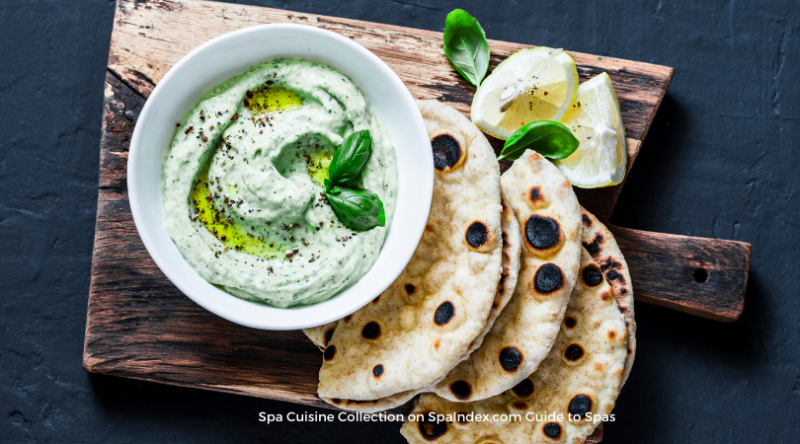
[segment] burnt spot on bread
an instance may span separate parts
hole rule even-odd
[[[465,412],[460,412],[456,413],[456,422],[461,425],[466,425],[470,423],[469,414]]]
[[[327,346],[328,344],[331,340],[335,330],[335,326],[334,328],[331,328],[326,331],[324,337],[324,346]]]
[[[458,399],[462,401],[470,400],[472,393],[472,389],[470,384],[466,381],[462,380],[459,380],[452,383],[449,388],[452,394]]]
[[[599,253],[601,244],[603,243],[603,235],[597,234],[592,242],[582,242],[582,244],[590,254],[593,256]]]
[[[592,223],[591,219],[585,214],[582,214],[582,223],[587,227],[591,227]]]
[[[353,318],[353,314],[351,314],[344,317],[344,321],[347,323],[351,322]]]
[[[533,394],[534,390],[534,386],[531,380],[526,378],[518,384],[512,388],[512,392],[519,398],[528,398]]]
[[[538,186],[533,186],[529,189],[528,196],[532,204],[537,205],[544,202],[545,198],[540,186],[536,185]]]
[[[590,264],[585,267],[582,272],[582,278],[586,286],[590,287],[594,287],[600,285],[603,280],[603,276],[599,268],[595,264]]]
[[[628,293],[626,278],[622,272],[624,268],[623,264],[612,256],[609,256],[598,262],[601,270],[604,274],[607,280],[613,287],[618,297],[625,295]]]
[[[520,400],[518,400],[513,402],[511,406],[515,409],[518,410],[525,410],[529,407],[527,402]]]
[[[374,366],[372,371],[373,375],[377,378],[381,377],[384,372],[384,366],[381,364],[377,364],[379,365]]]
[[[333,345],[329,345],[331,346],[327,346],[323,354],[324,359],[325,361],[329,361],[333,360],[336,354],[336,347]]]
[[[547,437],[551,439],[556,441],[560,439],[562,434],[562,429],[561,425],[556,422],[550,422],[543,425],[542,430],[543,434]]]
[[[618,280],[620,283],[625,284],[625,279],[622,274],[621,274],[617,271],[612,269],[607,271],[606,274],[607,279],[610,281]]]
[[[498,298],[505,294],[506,288],[506,281],[509,275],[509,267],[505,265],[502,270],[500,278],[498,282],[495,299],[492,306],[492,310],[498,308]],[[508,240],[507,234],[504,230],[501,234],[503,243],[502,254],[502,264],[508,264],[512,261],[507,251],[510,249],[511,245]]]
[[[362,330],[362,335],[365,339],[372,340],[379,338],[381,334],[381,327],[377,322],[371,321],[364,326]]]
[[[437,325],[442,326],[447,324],[454,317],[455,313],[455,307],[452,302],[446,301],[440,304],[435,313],[434,317],[434,321]]]
[[[462,156],[463,150],[458,140],[450,134],[444,133],[438,135],[431,140],[431,144],[433,153],[434,166],[437,170],[442,171],[451,170],[458,163]]]
[[[547,250],[553,248],[559,243],[561,236],[560,226],[556,220],[548,217],[541,216],[534,214],[529,217],[525,224],[525,236],[530,246],[537,250]]]
[[[483,222],[477,221],[473,221],[466,230],[466,240],[469,245],[474,248],[479,248],[486,244],[489,240],[489,231],[487,226]]]
[[[564,280],[562,271],[558,266],[552,263],[546,263],[537,269],[534,279],[534,287],[537,293],[542,294],[549,294],[555,292],[563,286]]]
[[[583,394],[578,394],[573,397],[570,402],[568,406],[568,413],[576,419],[581,419],[588,413],[592,411],[593,403],[592,399],[590,396]]]
[[[568,361],[572,362],[576,362],[583,358],[585,354],[583,347],[578,344],[574,343],[568,345],[565,350],[564,354],[564,358]]]
[[[410,283],[406,283],[408,284],[405,284],[405,290],[408,295],[411,295],[415,293],[417,289],[416,290],[416,286]]]
[[[620,269],[623,265],[610,256],[599,262],[600,267],[602,271],[606,271],[610,269]]]
[[[577,324],[577,319],[571,316],[566,316],[564,320],[564,324],[566,328],[570,329],[574,328]]]
[[[508,277],[508,269],[504,268],[499,280],[497,288],[496,295],[501,295],[505,294],[505,287],[506,281]],[[496,301],[492,304],[492,309],[496,309],[498,305]]]
[[[499,361],[501,365],[504,370],[511,373],[516,372],[519,368],[522,362],[523,358],[523,354],[518,348],[513,346],[509,346],[502,349],[499,354]]]
[[[446,421],[440,421],[434,422],[430,420],[431,415],[426,413],[422,416],[423,420],[418,421],[418,428],[421,436],[427,441],[434,441],[444,435],[448,431],[448,427]]]

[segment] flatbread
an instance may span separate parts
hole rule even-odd
[[[332,339],[333,332],[339,321],[335,321],[330,323],[315,327],[304,329],[303,332],[323,353],[328,342]]]
[[[494,324],[510,300],[517,285],[521,264],[522,236],[516,216],[510,206],[502,199],[501,227],[502,231],[502,271],[488,319],[482,331],[470,347],[464,357],[465,358],[481,346],[486,336],[491,330]]]
[[[411,419],[402,426],[401,432],[410,443],[481,443],[579,443],[592,433],[604,415],[610,415],[619,393],[627,350],[627,332],[624,318],[613,296],[613,290],[587,252],[583,249],[581,276],[571,296],[564,323],[560,327],[559,336],[548,355],[535,372],[511,390],[489,399],[468,403],[454,403],[431,394],[421,395],[412,412],[413,416],[423,415],[423,420]],[[430,413],[452,416],[441,423],[431,419]],[[591,414],[590,420],[569,420],[570,413],[585,419],[585,414]],[[489,416],[489,420],[466,416],[471,413]],[[497,416],[519,414],[519,418]]]
[[[502,189],[505,201],[512,207],[519,223],[523,246],[519,281],[513,296],[478,349],[456,367],[432,390],[443,398],[456,402],[476,401],[498,395],[512,388],[534,371],[548,353],[557,336],[561,322],[578,275],[581,254],[580,239],[582,230],[579,204],[570,184],[555,166],[534,151],[526,151],[501,178]]]
[[[630,373],[635,358],[636,348],[636,324],[634,314],[634,296],[632,283],[628,267],[623,255],[612,233],[592,214],[582,207],[583,234],[582,244],[592,256],[613,288],[616,301],[625,319],[628,336],[628,350],[622,382],[623,386]]]
[[[503,269],[487,322],[481,333],[471,346],[466,355],[470,354],[474,349],[478,348],[495,321],[510,299],[516,286],[520,267],[521,235],[518,223],[510,207],[503,203],[503,209],[501,222],[503,243],[502,256],[502,265]],[[401,406],[423,391],[430,391],[430,387],[424,389],[410,391],[372,401],[355,401],[343,399],[329,400],[333,404],[343,409],[371,413],[377,412]],[[324,352],[327,342],[330,341],[337,323],[333,322],[325,325],[304,330],[307,336]]]
[[[487,322],[482,331],[465,354],[465,357],[480,346],[485,336],[490,330],[493,324],[510,299],[517,282],[520,266],[521,236],[518,223],[510,207],[503,203],[503,209],[501,222],[503,243],[502,252],[502,271],[501,275]],[[427,388],[406,392],[372,401],[355,401],[343,399],[327,400],[331,403],[343,409],[371,413],[377,412],[401,406],[420,393],[432,389]],[[307,336],[324,352],[326,344],[331,339],[337,323],[336,322],[304,330]]]
[[[466,354],[470,353],[479,346],[510,299],[516,286],[520,267],[520,255],[522,238],[518,222],[511,209],[502,201],[501,227],[503,244],[502,249],[502,270],[500,279],[487,323],[478,338],[474,342]],[[307,337],[323,352],[338,322],[333,322],[324,325],[303,330]]]
[[[466,354],[487,323],[502,271],[501,198],[499,182],[499,166],[489,142],[469,120],[452,108],[435,101],[418,102],[432,140],[435,171],[435,181],[430,216],[421,240],[408,265],[393,284],[376,299],[355,313],[338,322],[325,349],[318,390],[320,398],[335,404],[357,401],[372,401],[429,387],[446,375]]]

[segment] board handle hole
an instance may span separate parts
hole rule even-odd
[[[696,268],[693,273],[693,276],[696,282],[701,283],[703,283],[707,281],[709,274],[707,270],[703,268]]]

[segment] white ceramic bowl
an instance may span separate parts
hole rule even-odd
[[[363,47],[338,34],[308,26],[276,24],[252,27],[218,37],[198,47],[178,62],[155,88],[140,114],[131,142],[128,163],[128,190],[131,209],[137,229],[147,250],[164,274],[185,294],[201,306],[222,317],[238,324],[259,329],[282,330],[306,328],[337,320],[359,309],[387,288],[405,267],[417,246],[429,214],[433,184],[433,164],[429,138],[421,115],[411,95],[396,74],[376,56]],[[205,91],[259,62],[278,57],[296,57],[320,61],[341,71],[358,85],[384,122],[396,151],[399,179],[399,191],[394,219],[382,250],[373,267],[356,284],[327,301],[306,307],[281,309],[242,300],[230,295],[207,282],[187,263],[167,233],[161,191],[161,167],[175,131],[175,125]]]

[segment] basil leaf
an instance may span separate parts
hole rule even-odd
[[[531,149],[546,157],[554,159],[563,159],[569,156],[579,147],[580,143],[569,128],[559,122],[542,120],[529,123],[520,128],[507,139],[497,160],[505,159],[513,161],[519,158],[526,149]]]
[[[328,170],[330,182],[335,185],[349,181],[357,177],[360,172],[369,159],[372,151],[372,139],[369,130],[364,130],[350,134],[341,146],[335,150]]]
[[[445,55],[461,75],[477,87],[482,81],[486,75],[489,64],[490,52],[484,30],[475,18],[465,11],[460,9],[456,9],[447,15],[443,39]]]
[[[327,198],[331,205],[336,215],[344,225],[351,229],[358,231],[366,231],[378,226],[385,227],[385,213],[383,204],[378,195],[368,190],[359,190],[342,187],[337,187],[340,188],[338,194],[326,193]]]
[[[331,193],[335,194],[339,192],[339,188],[338,186],[334,186],[328,178],[324,179],[324,188],[326,192],[327,193]]]

